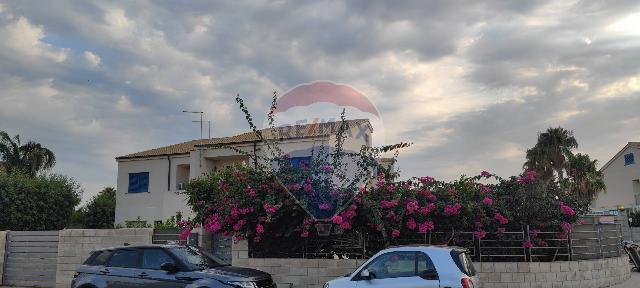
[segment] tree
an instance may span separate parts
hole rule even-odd
[[[0,173],[0,230],[58,230],[67,227],[74,208],[80,201],[82,191],[77,183],[71,178],[59,175],[39,175],[31,177],[22,173],[16,173],[10,174]]]
[[[5,171],[8,174],[19,172],[24,173],[29,176],[34,177],[40,172],[46,171],[54,166],[56,162],[55,154],[50,150],[44,147],[39,143],[29,141],[22,146],[19,135],[15,135],[12,139],[5,131],[0,131],[0,165]]]
[[[97,229],[106,228],[113,228],[115,220],[116,190],[111,187],[106,187],[95,196],[92,199],[87,205],[87,206],[80,209],[80,212],[83,216],[81,220],[82,226],[85,228]]]
[[[573,155],[572,150],[578,147],[577,141],[573,135],[573,131],[567,130],[561,127],[549,128],[544,132],[539,134],[536,145],[532,148],[527,150],[526,155],[527,160],[524,165],[525,169],[536,171],[547,183],[556,175],[562,184],[568,159]]]
[[[570,156],[567,167],[567,175],[570,181],[570,192],[587,199],[594,199],[597,193],[606,189],[603,179],[603,173],[597,169],[597,160],[591,160],[588,155],[578,153],[578,154]]]

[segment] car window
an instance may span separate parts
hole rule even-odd
[[[434,271],[436,270],[434,265],[432,261],[429,256],[424,253],[418,251],[417,256],[417,273],[420,274],[421,272],[428,271]]]
[[[87,260],[87,265],[96,266],[100,266],[105,265],[105,264],[111,255],[113,251],[105,250],[103,251],[98,251],[93,253],[91,257]]]
[[[115,251],[109,260],[108,266],[113,267],[136,268],[138,265],[138,252],[133,249],[120,249]]]
[[[164,250],[160,249],[143,249],[142,252],[142,258],[141,269],[149,269],[160,270],[160,266],[165,263],[171,263],[176,264],[173,258],[167,254]]]
[[[455,263],[462,272],[469,276],[474,276],[476,273],[475,267],[474,267],[471,259],[467,251],[452,250],[451,255]]]
[[[377,279],[404,277],[416,276],[416,252],[408,251],[402,251],[400,252],[392,252],[380,255],[365,267]]]
[[[216,258],[212,255],[200,250],[190,246],[184,246],[182,247],[176,247],[170,249],[173,255],[180,259],[187,266],[189,270],[200,270],[222,266],[228,265],[221,260]]]

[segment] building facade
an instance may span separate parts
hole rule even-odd
[[[596,209],[608,209],[615,208],[619,206],[632,207],[640,205],[640,142],[630,142],[600,169],[604,175],[604,180],[606,187],[606,191],[600,192],[594,201],[593,206]]]
[[[180,194],[183,184],[191,179],[204,176],[214,171],[235,165],[253,165],[252,160],[247,154],[256,155],[263,158],[270,154],[269,147],[252,132],[229,137],[195,140],[130,154],[116,158],[118,165],[115,224],[125,224],[129,221],[142,221],[151,225],[158,221],[163,221],[180,212],[185,219],[194,215],[187,204],[186,197]],[[336,134],[342,122],[327,122],[260,130],[265,140],[278,139],[280,149],[294,160],[310,158],[313,149],[321,146],[333,147],[336,140]],[[367,119],[346,120],[344,149],[348,151],[360,151],[361,146],[371,146],[372,127]]]

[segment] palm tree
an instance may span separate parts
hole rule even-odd
[[[557,126],[557,128],[549,128],[544,132],[539,134],[537,142],[535,146],[527,151],[527,160],[524,165],[525,169],[534,170],[540,174],[542,178],[548,181],[556,174],[561,184],[564,179],[564,172],[569,158],[573,155],[572,150],[578,147],[577,141],[574,137],[572,131]]]
[[[606,187],[603,180],[603,173],[597,169],[597,160],[591,160],[587,154],[578,154],[570,156],[567,167],[567,175],[570,180],[570,184],[571,192],[586,199],[593,200],[598,193],[602,191],[605,191]]]
[[[40,172],[46,171],[54,166],[56,161],[55,154],[50,150],[44,147],[39,143],[30,141],[23,145],[21,143],[19,135],[15,135],[12,139],[5,131],[0,131],[0,166],[9,174],[17,172],[21,172],[31,176],[35,176]]]

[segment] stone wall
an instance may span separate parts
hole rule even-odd
[[[522,287],[530,288],[541,287],[606,287],[626,281],[630,278],[630,267],[628,257],[624,256],[604,259],[575,261],[551,262],[508,262],[474,263],[483,287],[495,287],[499,288]],[[232,253],[233,265],[258,269],[272,274],[275,282],[281,287],[320,288],[327,281],[352,272],[366,260],[301,259],[271,259],[249,258],[247,242],[242,241],[234,244]]]
[[[87,257],[91,251],[97,249],[124,245],[124,243],[128,243],[132,245],[141,244],[152,244],[153,229],[149,228],[133,228],[131,229],[68,229],[59,231],[59,239],[56,280],[56,287],[69,287],[75,270]]]
[[[2,283],[3,277],[3,273],[5,257],[6,240],[7,234],[6,236],[6,231],[0,231],[0,284]]]
[[[548,262],[499,262],[473,263],[479,272],[479,277],[484,287],[528,287],[608,287],[625,281],[630,278],[630,268],[628,256],[591,260]]]
[[[640,243],[640,227],[630,227],[631,233],[630,231],[631,236],[629,240],[639,243]]]

